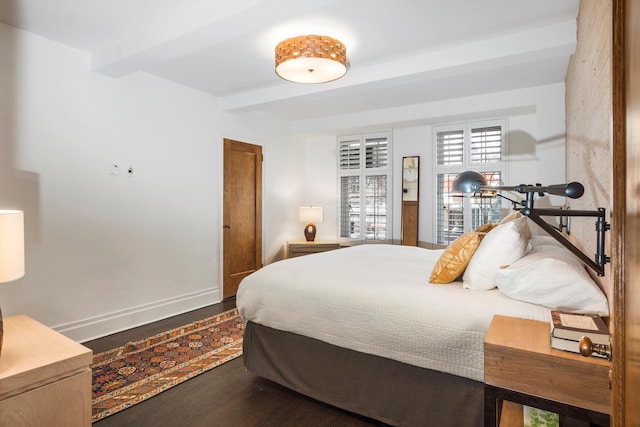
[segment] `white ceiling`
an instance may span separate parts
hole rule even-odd
[[[90,53],[94,72],[118,78],[140,70],[213,95],[218,98],[223,109],[229,111],[265,111],[290,120],[295,120],[428,102],[437,100],[553,83],[564,81],[569,57],[575,50],[578,0],[403,0],[385,1],[359,0],[236,0],[229,2],[210,0],[4,0],[0,3],[0,21]],[[280,40],[297,35],[319,33],[340,39],[347,47],[350,68],[346,76],[332,83],[305,85],[283,81],[274,73],[274,47]]]

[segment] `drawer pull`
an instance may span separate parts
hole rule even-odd
[[[611,344],[594,344],[590,338],[584,335],[579,342],[579,348],[581,356],[589,357],[593,353],[604,356],[610,361],[612,360],[612,348]]]

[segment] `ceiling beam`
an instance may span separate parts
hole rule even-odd
[[[120,77],[137,71],[151,68],[156,65],[202,50],[227,40],[262,31],[287,19],[296,17],[299,13],[300,3],[296,0],[252,0],[236,2],[223,2],[226,6],[221,6],[221,2],[202,2],[178,15],[166,16],[164,20],[148,28],[141,29],[135,36],[92,53],[92,71],[114,77]],[[308,5],[304,5],[307,12],[320,9],[337,2],[339,0],[316,0]]]
[[[576,21],[572,20],[548,26],[432,52],[425,52],[409,57],[389,62],[374,64],[364,67],[354,67],[348,71],[346,76],[338,80],[320,85],[278,84],[266,87],[230,94],[221,98],[221,107],[227,111],[247,111],[270,103],[322,93],[331,96],[332,92],[344,91],[351,87],[365,86],[373,88],[418,78],[422,81],[467,74],[479,71],[496,70],[511,66],[537,62],[563,56],[567,57],[575,52],[576,40]]]

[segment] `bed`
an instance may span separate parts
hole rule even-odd
[[[244,362],[248,370],[308,396],[391,425],[480,426],[483,419],[483,347],[484,337],[494,314],[548,321],[551,307],[529,297],[533,302],[508,296],[493,283],[520,277],[540,276],[540,272],[520,260],[532,256],[539,260],[541,250],[554,252],[559,247],[548,242],[534,245],[530,234],[519,232],[520,253],[505,242],[505,236],[493,231],[478,234],[481,238],[465,264],[462,279],[440,284],[430,283],[435,269],[450,252],[454,244],[443,251],[396,245],[362,245],[275,262],[245,278],[239,288],[236,301],[241,316],[247,324],[244,341]],[[588,311],[602,313],[607,310],[604,296],[593,282],[587,282],[590,292],[581,292],[581,300],[561,308],[580,312]],[[468,270],[477,275],[471,262],[476,256],[482,270],[505,270],[506,279],[490,275],[491,286],[481,280],[466,280]],[[508,265],[501,264],[505,256],[513,258]],[[492,239],[500,243],[500,250],[492,246]]]

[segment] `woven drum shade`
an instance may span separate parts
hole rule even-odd
[[[346,73],[346,48],[341,42],[328,36],[312,35],[303,35],[284,40],[275,47],[275,57],[276,73],[282,78],[289,81],[301,83],[322,83],[338,79]]]

